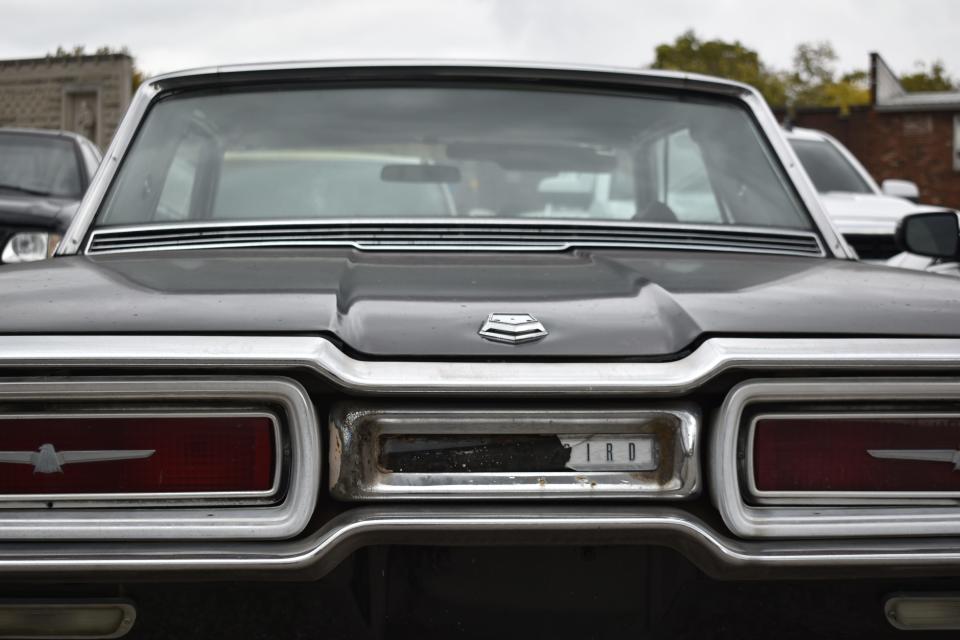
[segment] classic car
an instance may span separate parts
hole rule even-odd
[[[694,75],[612,68],[463,62],[332,62],[209,68],[165,75],[143,82],[53,259],[0,269],[0,637],[565,637],[887,637],[906,629],[960,629],[960,451],[960,302],[954,278],[860,263],[840,237],[761,95],[745,85]],[[902,246],[925,256],[957,254],[956,214],[907,216],[899,228]]]
[[[102,160],[100,151],[90,140],[78,134],[62,131],[15,128],[0,128],[0,264],[34,261],[48,258],[70,223],[85,190]]]

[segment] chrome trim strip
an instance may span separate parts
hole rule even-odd
[[[344,500],[571,499],[688,499],[700,493],[698,434],[700,419],[699,408],[688,404],[625,410],[598,408],[589,410],[541,408],[514,409],[476,408],[441,409],[424,406],[408,407],[343,402],[330,410],[330,492],[336,498]],[[379,437],[386,434],[411,435],[541,434],[565,436],[592,434],[615,435],[646,435],[658,438],[658,444],[670,446],[670,450],[660,450],[660,464],[651,471],[629,471],[477,472],[414,473],[385,471],[379,467]],[[668,419],[671,423],[668,431],[659,426]]]
[[[743,541],[730,537],[695,515],[673,507],[635,506],[626,507],[514,505],[490,507],[442,506],[407,506],[399,504],[354,508],[333,518],[317,532],[289,541],[188,544],[129,542],[0,545],[0,575],[11,576],[83,576],[122,575],[126,580],[191,572],[199,579],[230,579],[233,571],[281,578],[297,573],[310,580],[326,574],[352,552],[364,546],[389,544],[478,545],[532,543],[543,544],[574,544],[661,545],[675,548],[713,576],[769,578],[772,569],[779,578],[800,575],[955,575],[960,568],[960,542],[956,539],[876,539],[868,545],[859,540]]]
[[[745,456],[744,475],[748,492],[757,504],[848,504],[867,505],[890,504],[920,504],[957,505],[960,491],[789,491],[764,491],[757,488],[754,464],[754,441],[757,422],[765,418],[792,419],[898,419],[936,418],[960,420],[960,413],[936,413],[876,412],[856,411],[848,413],[813,411],[809,413],[793,412],[768,412],[754,416],[750,422],[745,443]]]
[[[346,247],[364,251],[387,251],[470,252],[561,252],[578,248],[637,249],[690,251],[691,250],[713,252],[794,256],[801,257],[824,257],[822,248],[817,241],[817,252],[772,248],[661,242],[651,243],[605,242],[566,242],[557,244],[543,243],[485,243],[477,239],[468,244],[431,244],[409,243],[384,244],[353,241],[327,241],[305,240],[286,241],[274,240],[260,240],[245,242],[210,242],[199,244],[152,246],[90,251],[89,255],[103,255],[154,252],[221,249],[319,247]]]
[[[561,252],[577,248],[636,249],[699,251],[808,257],[824,257],[823,252],[818,240],[818,252],[757,247],[696,245],[692,243],[650,243],[570,242],[558,244],[500,244],[475,241],[471,244],[421,244],[417,243],[377,244],[349,241],[252,241],[248,242],[212,242],[200,244],[155,246],[132,248],[98,250],[88,253],[94,255],[221,249],[314,247],[347,247],[364,251],[385,251],[470,252]]]
[[[310,79],[401,79],[407,76],[432,77],[440,81],[472,78],[477,76],[527,79],[540,83],[549,80],[561,83],[565,81],[592,82],[601,87],[613,84],[630,85],[640,88],[659,88],[717,93],[740,99],[754,117],[825,241],[831,256],[850,259],[856,258],[831,222],[810,180],[784,136],[782,129],[760,93],[749,86],[717,78],[684,73],[654,72],[626,68],[498,62],[392,60],[388,61],[326,61],[251,65],[200,69],[169,74],[143,82],[137,91],[71,224],[57,249],[57,255],[80,254],[84,239],[118,169],[119,161],[132,142],[140,122],[153,102],[164,91],[175,86],[204,87],[260,78],[278,78],[273,72],[284,71],[283,78],[290,78],[297,70]]]
[[[198,370],[228,366],[243,368],[301,368],[313,371],[339,387],[357,392],[390,395],[415,393],[438,394],[526,394],[552,396],[574,393],[592,396],[623,394],[679,395],[696,389],[713,377],[735,368],[758,371],[849,370],[889,370],[893,373],[941,371],[960,371],[960,339],[895,339],[867,338],[845,339],[711,338],[683,358],[665,362],[476,362],[360,360],[347,355],[323,337],[300,336],[76,335],[0,335],[0,367],[18,367],[43,370],[53,367],[97,368],[102,367],[153,369],[184,367]]]
[[[265,417],[271,421],[275,447],[274,477],[270,489],[260,491],[167,492],[163,493],[23,494],[0,494],[0,510],[13,506],[22,507],[47,508],[46,502],[72,502],[71,507],[90,506],[109,506],[116,507],[134,503],[142,506],[152,502],[159,506],[170,506],[191,502],[194,506],[227,503],[232,505],[250,504],[256,501],[262,503],[278,495],[284,469],[283,460],[284,439],[281,433],[280,422],[275,414],[265,411],[247,411],[213,410],[192,412],[174,411],[168,413],[156,410],[141,412],[134,409],[126,413],[93,411],[86,413],[77,412],[63,413],[6,413],[0,408],[0,420],[43,419],[140,418],[231,417]],[[6,383],[0,379],[0,388]]]
[[[159,508],[154,507],[118,508],[7,509],[0,511],[0,540],[28,540],[209,539],[284,539],[300,533],[311,518],[317,500],[320,478],[320,448],[316,415],[306,391],[293,380],[274,377],[197,377],[118,379],[50,378],[39,380],[0,380],[0,403],[27,400],[45,402],[94,402],[105,399],[112,403],[169,401],[268,403],[280,408],[284,414],[290,453],[286,475],[287,483],[284,500],[278,504],[237,506],[229,505]]]
[[[347,218],[251,220],[192,222],[173,222],[100,227],[96,233],[104,235],[113,235],[131,232],[176,231],[188,229],[209,230],[226,230],[262,227],[311,226],[327,227],[350,226],[358,227],[397,226],[427,227],[436,226],[475,228],[493,227],[540,228],[582,228],[594,231],[662,231],[678,233],[697,231],[734,235],[739,232],[767,235],[783,240],[816,238],[812,231],[761,226],[643,222],[634,222],[626,220],[598,220],[592,219],[574,220],[518,218],[471,218],[443,217],[439,218]]]
[[[743,382],[729,393],[718,415],[712,432],[710,460],[711,494],[726,524],[735,535],[744,537],[841,538],[875,536],[897,536],[960,535],[960,506],[918,505],[914,507],[901,506],[754,506],[746,503],[740,476],[740,461],[738,457],[739,433],[745,408],[760,402],[865,402],[922,401],[937,402],[960,399],[960,380],[916,379],[835,379],[776,381],[764,380]]]

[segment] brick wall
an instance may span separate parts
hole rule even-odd
[[[121,54],[15,60],[0,60],[0,126],[6,126],[72,130],[86,135],[103,149],[108,145],[131,99],[132,58]]]
[[[841,116],[836,109],[820,109],[798,110],[793,120],[796,126],[826,131],[842,142],[861,162],[878,182],[890,178],[910,179],[918,184],[922,203],[960,208],[960,173],[954,169],[953,154],[955,113],[951,111],[927,111],[893,112],[878,111],[871,107],[853,108],[847,116]]]

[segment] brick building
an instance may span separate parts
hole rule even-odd
[[[914,181],[919,186],[921,202],[960,208],[960,91],[946,92],[906,92],[893,72],[880,56],[874,52],[871,56],[871,102],[869,106],[852,107],[846,115],[835,108],[799,108],[792,121],[797,126],[823,130],[837,138],[853,152],[878,182],[892,177]]]
[[[85,135],[103,149],[108,145],[131,99],[133,63],[131,56],[123,54],[107,54],[12,60],[0,60],[0,126],[69,130]]]

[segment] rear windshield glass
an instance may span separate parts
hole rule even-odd
[[[48,135],[35,135],[0,132],[0,194],[14,193],[71,198],[79,198],[82,194],[80,170],[77,156],[72,141]]]
[[[540,90],[420,87],[295,89],[170,96],[153,106],[116,178],[96,224],[103,226],[174,222],[316,219],[512,218],[704,224],[809,228],[810,222],[777,168],[747,112],[734,104],[656,96],[627,96]]]
[[[820,193],[837,192],[861,193],[868,194],[873,192],[857,170],[835,146],[827,141],[805,140],[792,139],[790,142],[804,168]]]

